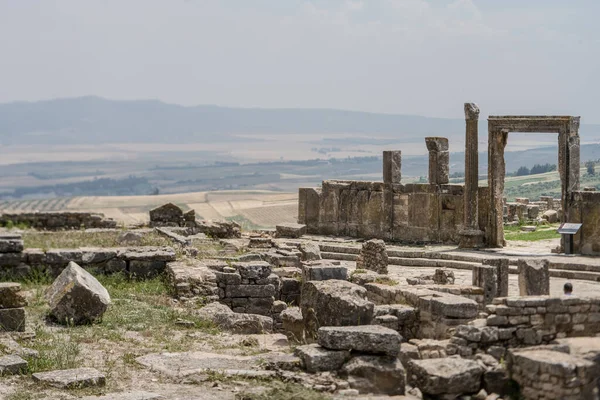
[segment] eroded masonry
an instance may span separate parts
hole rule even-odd
[[[559,169],[562,193],[558,203],[562,222],[584,222],[582,228],[574,238],[575,253],[600,255],[600,192],[579,191],[580,160],[579,117],[563,116],[489,116],[488,121],[488,186],[478,186],[478,130],[479,108],[474,104],[468,102],[465,106],[466,133],[465,148],[465,184],[448,184],[449,164],[448,139],[441,137],[426,137],[425,143],[429,153],[429,184],[401,184],[401,150],[383,152],[383,182],[375,182],[330,180],[322,182],[322,188],[300,188],[298,220],[306,225],[309,233],[380,239],[410,243],[440,243],[457,244],[464,248],[504,247],[504,223],[511,220],[518,209],[508,204],[503,196],[505,172],[504,150],[510,132],[556,133],[558,137]],[[542,200],[551,203],[550,210],[555,208],[553,199]]]

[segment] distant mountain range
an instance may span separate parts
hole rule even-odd
[[[30,102],[20,102],[0,104],[0,144],[86,144],[131,142],[178,143],[231,141],[231,135],[265,133],[269,134],[314,133],[326,134],[341,133],[371,134],[409,141],[420,140],[425,136],[444,136],[452,140],[464,141],[465,124],[463,119],[448,119],[406,115],[381,114],[329,109],[282,109],[232,108],[207,105],[188,107],[164,103],[156,100],[116,101],[90,96],[86,97]],[[584,125],[580,129],[586,132],[586,139],[600,139],[600,125]],[[487,121],[481,120],[480,133],[482,140],[487,134]]]

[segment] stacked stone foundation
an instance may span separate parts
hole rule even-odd
[[[8,213],[0,214],[0,226],[5,226],[10,224],[19,225],[25,225],[32,228],[43,230],[60,230],[90,228],[117,228],[117,221],[110,219],[99,213],[73,212],[38,212],[34,213]]]

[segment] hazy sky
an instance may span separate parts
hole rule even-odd
[[[252,107],[302,107],[331,108],[463,118],[462,103],[472,101],[479,103],[483,114],[581,114],[583,122],[600,124],[600,0],[367,0],[361,1],[303,0],[0,0],[0,102],[94,95],[115,99],[155,99],[187,105],[206,104]]]

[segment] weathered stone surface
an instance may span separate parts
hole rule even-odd
[[[348,280],[348,270],[346,266],[334,265],[327,261],[320,261],[302,265],[302,273],[304,282],[313,281],[336,280]]]
[[[236,268],[240,275],[242,279],[253,279],[255,280],[267,278],[272,272],[272,268],[270,264],[266,262],[262,261],[256,261],[254,262],[247,262],[233,263],[232,267]]]
[[[18,374],[24,372],[27,368],[27,362],[17,355],[9,355],[5,356],[0,356],[0,377],[4,375],[9,375]]]
[[[46,291],[45,296],[50,306],[51,315],[60,323],[66,323],[81,324],[95,322],[101,319],[102,316],[110,304],[110,296],[106,289],[89,273],[72,261],[69,264]]]
[[[296,347],[295,353],[301,360],[303,367],[309,372],[331,371],[340,369],[345,362],[350,358],[350,352],[347,350],[332,350],[326,349],[316,344],[310,344]]]
[[[128,392],[112,393],[102,396],[89,396],[83,397],[83,400],[158,400],[165,399],[165,397],[154,393],[142,391],[126,391]]]
[[[544,219],[548,221],[550,223],[554,223],[558,222],[558,212],[555,210],[546,210],[542,215],[542,219]]]
[[[136,360],[139,364],[152,370],[171,377],[185,377],[191,375],[205,373],[208,371],[218,371],[228,374],[235,374],[253,367],[257,364],[258,359],[254,357],[244,356],[240,356],[202,352],[194,352],[172,353],[164,352],[166,353],[154,353],[139,357]]]
[[[373,239],[363,243],[363,244],[356,263],[356,268],[360,270],[361,269],[371,270],[380,274],[388,274],[388,257],[384,240]]]
[[[326,281],[311,281],[304,284],[302,290],[301,308],[305,323],[305,329],[313,335],[320,326],[346,326],[370,324],[373,317],[374,304],[366,299],[366,289],[350,282],[337,280],[328,280]]]
[[[21,235],[5,234],[0,233],[0,253],[18,253],[22,252],[24,248],[23,241]]]
[[[392,356],[397,356],[400,351],[401,335],[396,331],[382,326],[372,325],[357,326],[335,327],[331,326],[318,328],[318,344],[327,349],[344,350],[351,350],[375,354],[386,354]]]
[[[225,305],[216,302],[207,305],[196,312],[199,317],[211,321],[220,328],[234,333],[245,334],[258,334],[272,331],[273,327],[273,322],[272,318],[261,315],[240,313],[234,313],[230,308]]]
[[[20,290],[22,286],[18,283],[8,282],[0,282],[0,309],[7,308],[15,308],[27,306],[27,302],[23,294]]]
[[[109,229],[117,227],[117,221],[104,217],[104,215],[99,213],[75,212],[34,212],[30,213],[6,213],[0,214],[0,226],[4,226],[10,221],[16,225],[23,224],[33,228],[47,230],[78,229],[84,228],[104,228]]]
[[[18,331],[22,332],[25,331],[25,312],[24,308],[12,308],[8,309],[0,309],[0,331]]]
[[[301,311],[299,307],[288,307],[287,309],[281,312],[281,316],[283,329],[286,334],[290,339],[298,342],[302,342],[304,338],[304,323]]]
[[[268,284],[270,285],[228,285],[226,288],[226,297],[233,298],[249,297],[252,298],[263,298],[275,296],[276,292],[274,285]]]
[[[306,225],[300,224],[293,224],[284,224],[276,225],[277,237],[286,238],[298,238],[306,234]]]
[[[448,139],[441,137],[426,137],[425,139],[427,148],[429,152],[429,184],[447,184],[449,181],[449,152]]]
[[[226,239],[231,238],[237,238],[241,237],[241,229],[240,225],[232,221],[195,221],[195,229],[209,237],[212,238]]]
[[[143,233],[131,231],[125,231],[127,232],[123,232],[118,236],[117,240],[120,245],[129,246],[136,245],[140,245],[143,238]]]
[[[550,279],[548,261],[541,259],[519,259],[518,261],[519,271],[519,275],[518,277],[520,296],[527,296],[548,295],[550,287]]]
[[[384,183],[391,184],[401,184],[401,151],[383,151],[383,179]]]
[[[397,357],[361,355],[353,358],[343,366],[341,373],[349,377],[350,386],[355,389],[359,390],[360,393],[369,394],[403,395],[405,391],[406,379],[406,373],[402,364]]]
[[[153,209],[149,211],[150,221],[150,226],[183,226],[185,221],[184,219],[183,212],[181,208],[171,203],[166,204],[161,206]]]
[[[454,272],[448,269],[443,268],[439,268],[435,270],[433,277],[433,281],[435,284],[446,285],[450,284],[450,285],[454,284],[455,280]]]
[[[319,246],[317,243],[311,242],[302,242],[299,248],[302,255],[302,261],[310,261],[321,260],[322,258]]]
[[[432,313],[435,314],[451,318],[457,318],[466,319],[475,318],[478,313],[478,304],[474,301],[461,296],[449,295],[444,295],[437,297],[432,297],[430,300],[430,308]]]
[[[93,368],[79,368],[75,369],[61,370],[37,373],[32,374],[34,381],[50,385],[61,389],[70,388],[81,388],[93,386],[104,386],[106,381],[104,374]]]
[[[438,395],[447,394],[456,395],[474,393],[478,392],[481,387],[481,379],[484,369],[478,362],[471,360],[456,358],[436,358],[438,359],[414,360],[408,365],[408,376],[409,384],[419,388],[423,394],[430,395]]]

